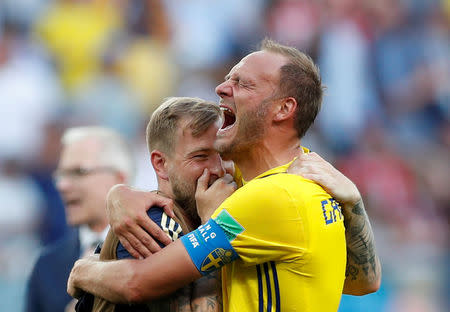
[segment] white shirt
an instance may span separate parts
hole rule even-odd
[[[82,225],[79,229],[79,236],[80,240],[81,254],[83,254],[89,249],[95,249],[97,243],[102,242],[104,241],[106,237],[110,227],[109,225],[101,232],[97,232],[93,231],[86,225]]]

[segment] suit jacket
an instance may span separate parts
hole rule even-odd
[[[80,243],[78,229],[71,229],[63,238],[46,248],[41,254],[34,267],[28,283],[26,308],[25,312],[63,312],[66,306],[72,299],[67,293],[67,281],[70,273],[75,261],[80,257]]]

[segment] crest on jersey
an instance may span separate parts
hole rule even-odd
[[[232,250],[228,250],[221,248],[216,248],[210,253],[209,253],[203,261],[201,267],[201,271],[207,273],[214,271],[218,269],[226,264],[231,262],[233,259],[233,252]]]

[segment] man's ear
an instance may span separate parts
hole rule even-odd
[[[166,159],[166,155],[162,152],[158,150],[153,150],[150,155],[150,159],[153,167],[157,176],[162,179],[164,180],[168,180],[168,171]]]
[[[286,120],[291,118],[295,115],[297,108],[297,101],[292,97],[288,97],[286,98],[280,99],[278,104],[276,106],[276,110],[274,116],[274,121],[281,121]]]

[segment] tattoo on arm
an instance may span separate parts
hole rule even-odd
[[[194,282],[194,286],[191,303],[192,307],[192,311],[197,312],[217,312],[222,311],[222,296],[220,280],[220,272],[214,272]]]
[[[151,302],[153,303],[148,305],[151,311],[190,312],[222,312],[222,303],[220,279],[220,272],[216,272],[203,277],[187,286],[184,287],[168,297],[166,303],[168,303],[170,307],[166,306],[165,301]]]
[[[370,224],[369,220],[365,211],[363,202],[360,201],[350,209],[343,209],[344,217],[344,221],[346,229],[347,251],[347,260],[346,277],[352,280],[358,280],[372,282],[379,278],[380,273],[379,262],[375,252],[374,236]]]
[[[162,309],[161,312],[163,311],[178,312],[192,312],[191,305],[191,301],[192,285],[190,284],[181,289],[180,289],[175,293],[171,295],[170,296],[170,309],[165,309],[167,310]],[[152,308],[154,309],[150,309],[150,311],[159,311],[159,310]]]

